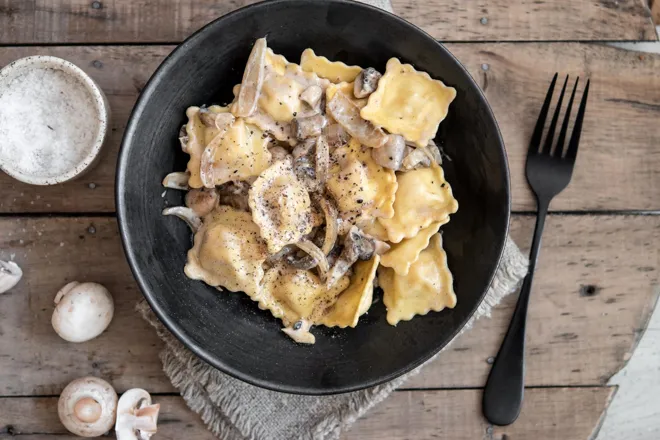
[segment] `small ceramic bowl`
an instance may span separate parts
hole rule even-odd
[[[50,56],[31,56],[12,62],[0,71],[0,169],[21,182],[38,185],[50,185],[66,182],[82,175],[95,164],[106,136],[110,117],[110,109],[107,99],[98,85],[82,70],[68,61]]]

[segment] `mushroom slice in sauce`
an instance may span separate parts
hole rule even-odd
[[[250,210],[248,202],[248,192],[250,188],[250,184],[246,182],[241,181],[239,182],[231,182],[218,186],[216,191],[217,191],[220,205],[227,205],[241,211],[248,211]]]
[[[321,99],[323,95],[323,90],[320,86],[316,85],[311,85],[303,91],[300,95],[300,99],[309,105],[313,109],[317,109],[321,103]]]
[[[162,180],[162,185],[167,188],[187,191],[189,188],[188,182],[191,175],[187,172],[174,172],[169,174]]]
[[[428,167],[432,164],[428,154],[420,148],[416,148],[406,147],[406,153],[401,165],[401,170],[408,171],[424,167]]]
[[[368,67],[370,68],[363,69],[358,75],[354,82],[354,96],[359,99],[365,98],[375,91],[378,85],[378,82],[383,75],[374,68]]]
[[[383,130],[377,127],[372,123],[366,120],[361,117],[359,107],[352,102],[340,89],[334,95],[327,103],[327,109],[333,119],[337,121],[350,135],[358,140],[363,145],[375,148],[379,148],[387,141],[387,137]]]
[[[199,217],[203,217],[208,214],[217,206],[219,198],[216,190],[214,189],[202,188],[204,189],[193,189],[188,192],[185,197],[185,205],[194,211]]]
[[[327,125],[324,131],[325,136],[329,146],[333,148],[339,147],[348,143],[350,139],[349,133],[338,123]]]
[[[259,97],[265,74],[265,61],[267,46],[265,38],[260,38],[255,43],[249,57],[245,68],[237,101],[233,110],[234,115],[241,117],[248,117],[256,110]]]
[[[298,140],[304,140],[311,137],[316,137],[322,134],[323,130],[327,123],[327,119],[321,114],[304,117],[295,117],[292,121],[292,131]]]
[[[400,169],[403,161],[406,150],[405,140],[402,136],[394,134],[388,134],[386,143],[380,148],[372,149],[371,155],[376,163],[382,166],[396,171]]]
[[[329,272],[327,277],[326,286],[329,288],[344,275],[345,275],[354,263],[359,260],[369,260],[375,252],[376,248],[374,239],[365,235],[354,225],[345,237],[341,254]]]
[[[181,206],[165,208],[162,213],[164,215],[173,215],[185,221],[194,233],[201,227],[202,222],[200,217],[190,208]]]

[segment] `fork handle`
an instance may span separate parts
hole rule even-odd
[[[532,281],[538,256],[545,221],[550,201],[538,201],[538,212],[530,256],[530,263],[528,273],[524,280],[512,319],[504,339],[491,370],[485,388],[483,398],[483,413],[487,420],[493,424],[503,426],[513,423],[518,417],[521,410],[524,392],[525,357],[524,358],[526,320]]]

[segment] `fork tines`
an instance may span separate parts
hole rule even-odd
[[[579,81],[579,77],[577,77],[567,106],[566,111],[555,147],[553,152],[553,143],[556,126],[558,121],[569,76],[566,76],[542,149],[541,144],[545,123],[553,95],[558,76],[557,72],[553,78],[548,91],[536,124],[530,144],[528,156],[536,154],[552,155],[557,158],[561,158],[564,151],[564,146],[571,114],[572,107]],[[567,149],[563,158],[574,161],[576,157],[581,133],[588,95],[590,80],[587,81]]]

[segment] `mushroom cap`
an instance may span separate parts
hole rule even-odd
[[[74,281],[63,287],[56,296],[55,300],[56,306],[51,319],[52,326],[59,336],[70,342],[82,342],[93,339],[99,335],[107,328],[111,321],[114,313],[114,306],[112,297],[107,289],[98,283],[79,283]]]
[[[116,393],[110,384],[103,380],[95,377],[85,377],[73,381],[65,387],[60,396],[58,403],[58,413],[60,420],[67,430],[74,434],[84,437],[97,437],[109,431],[114,426],[118,400]]]

